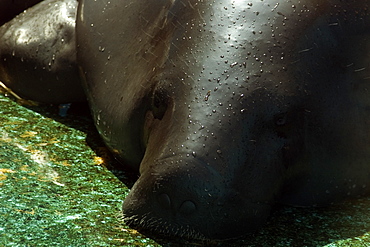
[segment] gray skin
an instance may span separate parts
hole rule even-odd
[[[37,4],[4,25],[0,27],[0,80],[8,87],[12,89],[15,93],[24,98],[49,103],[67,103],[86,100],[83,89],[80,82],[76,60],[75,22],[78,2],[75,0],[49,0]]]
[[[326,205],[347,196],[357,196],[370,192],[370,90],[369,0],[291,0],[275,1],[269,0],[227,1],[133,0],[87,1],[81,0],[77,22],[78,62],[97,127],[106,144],[121,161],[141,174],[123,204],[124,218],[130,226],[150,235],[167,235],[195,239],[211,239],[232,238],[258,229],[267,219],[274,204],[281,203],[303,206],[315,206]]]
[[[122,209],[126,222],[134,228],[153,236],[163,235],[205,240],[233,238],[258,229],[266,220],[274,204],[281,203],[303,206],[321,206],[348,196],[358,196],[369,192],[370,182],[370,100],[368,86],[370,76],[369,41],[370,21],[368,12],[370,0],[265,0],[227,1],[133,0],[87,1],[81,0],[77,16],[77,51],[82,80],[98,130],[107,145],[122,163],[141,174],[125,201]],[[11,70],[8,62],[4,62],[3,71]],[[12,48],[25,47],[24,44],[15,43]],[[38,11],[46,15],[49,9],[43,8]],[[45,37],[40,30],[35,36]],[[23,72],[21,63],[17,73]],[[32,55],[25,53],[24,60]],[[50,24],[59,24],[57,19]]]

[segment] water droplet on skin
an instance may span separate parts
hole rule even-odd
[[[97,117],[96,121],[96,125],[100,125],[100,114],[98,114]]]
[[[230,67],[232,68],[238,64],[238,62],[235,62],[231,64]]]

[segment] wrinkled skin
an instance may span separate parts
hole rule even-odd
[[[122,205],[125,219],[130,226],[153,236],[163,235],[196,239],[222,239],[233,238],[258,229],[266,221],[273,206],[277,203],[305,206],[325,205],[348,196],[368,194],[370,185],[370,97],[368,88],[370,75],[370,37],[369,0],[284,0],[280,1],[264,0],[231,1],[131,0],[90,1],[81,0],[77,15],[77,59],[82,81],[98,130],[106,144],[121,162],[141,174]]]

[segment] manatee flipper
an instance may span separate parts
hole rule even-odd
[[[56,103],[64,103],[80,101],[85,101],[84,93],[80,83],[76,60],[75,35],[75,21],[78,1],[74,0],[46,0],[32,7],[9,22],[0,27],[0,80],[17,94],[24,98],[41,102]]]

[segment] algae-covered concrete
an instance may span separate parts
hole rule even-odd
[[[58,116],[56,107],[31,107],[31,109],[21,106],[4,96],[0,96],[0,246],[161,246],[155,242],[126,227],[122,221],[120,207],[129,190],[125,184],[125,174],[109,165],[109,157],[97,138],[88,138],[95,135],[93,125],[88,115],[71,114],[64,118]],[[362,198],[323,208],[302,208],[282,207],[275,212],[265,228],[257,233],[237,241],[218,243],[208,243],[208,245],[225,246],[324,246],[332,247],[347,246],[370,246],[370,198]],[[177,244],[161,241],[163,246],[206,245],[199,243],[187,243]]]
[[[86,136],[89,128],[92,124],[86,117],[63,119],[73,128],[21,106],[6,98],[1,96],[0,101],[0,238],[0,246],[130,246],[141,246],[156,245],[153,241],[145,238],[123,226],[120,214],[120,208],[124,197],[128,192],[127,187],[110,171],[103,164],[102,158],[97,156],[86,143]]]

